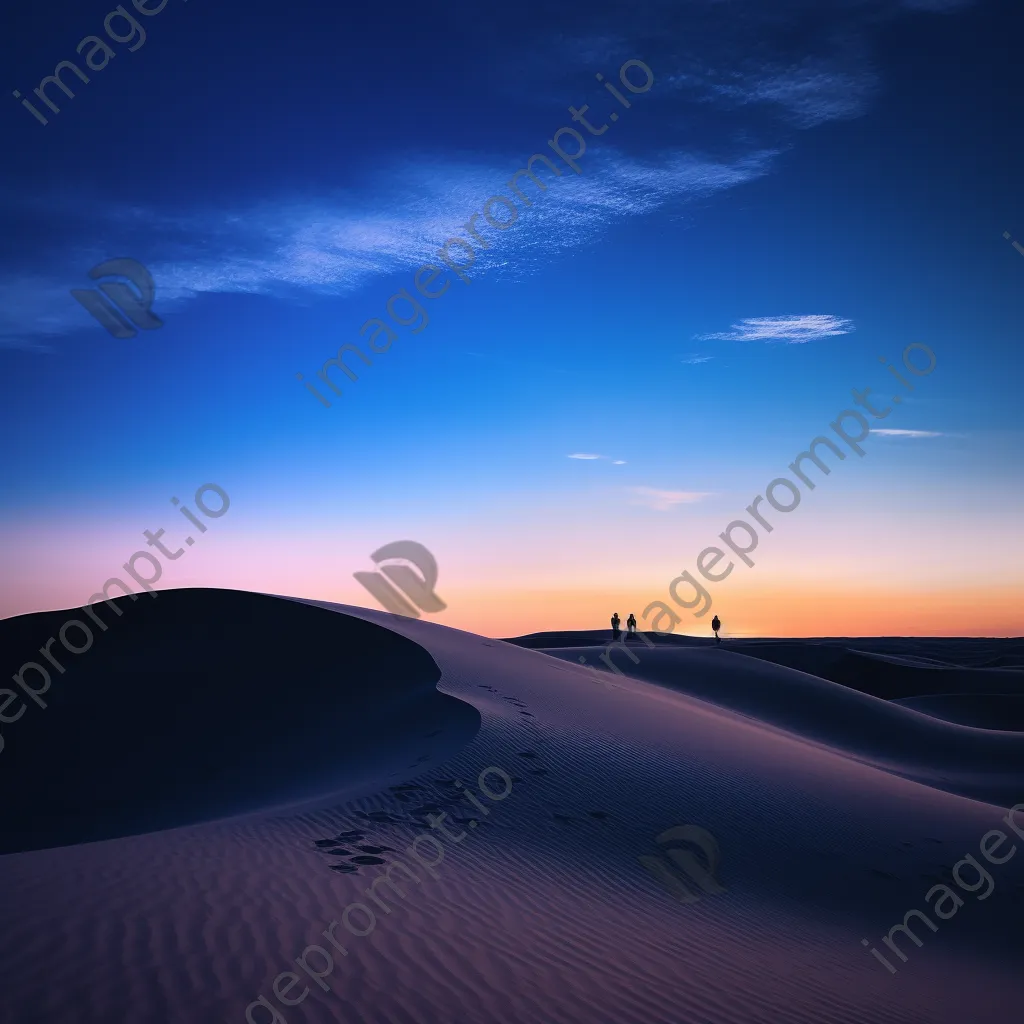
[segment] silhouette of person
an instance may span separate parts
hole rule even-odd
[[[633,613],[630,614],[627,620],[627,627],[629,635],[635,635],[637,622]]]
[[[614,612],[612,618],[611,618],[612,634],[613,641],[618,641],[620,637],[620,619],[617,612]]]
[[[719,630],[721,629],[721,623],[719,618],[716,613],[711,623],[711,626],[715,634],[716,644],[720,644]]]

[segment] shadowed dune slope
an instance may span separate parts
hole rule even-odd
[[[968,693],[964,694],[945,694],[897,699],[894,703],[942,720],[983,729],[1024,732],[1024,694],[998,694]]]
[[[413,642],[374,623],[272,597],[226,590],[186,589],[112,602],[123,614],[101,604],[93,609],[109,628],[96,634],[92,647],[76,657],[58,643],[50,648],[64,675],[36,652],[70,618],[92,622],[81,610],[31,614],[0,622],[0,654],[11,672],[30,659],[49,667],[52,682],[36,703],[29,698],[6,709],[10,717],[25,709],[16,722],[2,725],[4,744],[0,757],[0,795],[4,810],[0,854],[122,836],[354,792],[389,770],[411,768],[426,734],[436,730],[452,748],[467,743],[479,726],[479,715],[470,705],[435,690],[441,672],[431,656]],[[30,670],[24,678],[33,688],[43,690],[42,677]],[[84,643],[77,629],[71,642]]]
[[[671,688],[846,753],[898,774],[950,792],[998,803],[1016,800],[1024,770],[1024,736],[1006,732],[988,732],[943,721],[808,673],[748,656],[740,648],[682,647],[649,648],[635,643],[628,646],[636,661],[617,648],[610,656],[624,675]],[[565,661],[597,664],[600,648],[580,647],[540,651]]]
[[[1024,639],[955,638],[818,638],[802,640],[728,639],[721,648],[799,670],[887,700],[943,693],[993,693],[1024,694]],[[504,641],[538,651],[608,644],[610,630],[540,632]],[[658,647],[715,648],[714,638],[648,634],[646,638]],[[634,640],[628,643],[637,650],[651,649],[646,642]]]
[[[887,700],[941,693],[1024,693],[1024,672],[1013,667],[1019,656],[1018,641],[971,641],[939,639],[935,640],[852,640],[845,642],[744,642],[728,647],[743,654],[810,673]],[[1006,645],[1000,654],[997,646],[1000,642]]]

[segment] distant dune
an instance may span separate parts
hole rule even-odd
[[[959,889],[963,909],[900,944],[908,956],[891,975],[861,943],[874,945],[956,867],[1024,796],[1024,642],[1017,640],[844,639],[712,641],[681,637],[629,644],[638,662],[614,651],[622,676],[594,671],[608,634],[566,631],[501,641],[372,610],[232,591],[182,590],[117,602],[125,614],[53,679],[42,706],[26,697],[8,705],[0,758],[4,821],[0,842],[0,1022],[193,1024],[348,1021],[432,1024],[982,1024],[1019,1017],[1024,946],[1024,854],[990,868],[995,886],[986,900]],[[642,866],[664,855],[657,837],[686,824],[712,836],[719,852],[716,882],[687,903]],[[60,611],[0,621],[0,652],[15,673],[72,613]],[[434,870],[386,876],[422,836],[444,851]],[[485,799],[488,769],[511,780],[501,799]],[[442,814],[451,834],[430,829]]]

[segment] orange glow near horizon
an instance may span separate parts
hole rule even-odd
[[[991,588],[950,593],[911,589],[895,590],[831,588],[815,585],[806,587],[748,589],[728,595],[714,594],[711,609],[700,619],[684,609],[675,608],[681,619],[676,634],[711,636],[710,619],[717,613],[723,623],[722,636],[753,637],[953,636],[1024,637],[1024,609],[1019,588]],[[610,629],[609,619],[616,610],[624,622],[631,611],[637,616],[640,630],[651,625],[642,618],[643,610],[654,600],[667,600],[667,594],[622,590],[611,592],[540,589],[490,593],[453,591],[442,595],[450,607],[445,613],[430,617],[447,625],[491,637],[514,637],[531,633],[562,630]]]
[[[665,601],[681,619],[673,631],[678,635],[711,636],[710,622],[715,613],[722,619],[722,637],[836,637],[881,636],[1024,637],[1024,604],[1020,588],[1010,586],[964,589],[952,593],[926,588],[890,589],[830,586],[814,580],[787,586],[754,586],[751,581],[743,589],[713,591],[711,608],[700,618],[672,604],[667,594],[627,587],[482,589],[450,587],[438,590],[448,608],[424,619],[488,637],[507,638],[539,632],[570,630],[609,630],[611,613],[618,612],[624,624],[630,612],[636,614],[640,630],[651,629],[657,612],[645,619],[642,613],[653,601]],[[368,593],[357,587],[340,594],[321,586],[265,586],[255,579],[207,580],[193,578],[157,586],[156,590],[206,586],[295,596],[378,609]],[[77,601],[66,594],[40,600],[33,610],[75,608]],[[10,610],[4,616],[27,613],[28,609]]]
[[[696,557],[667,556],[664,532],[640,529],[629,550],[596,555],[588,533],[560,532],[560,544],[539,534],[531,546],[513,532],[500,547],[465,530],[456,540],[445,534],[427,537],[441,568],[437,591],[447,610],[425,619],[493,638],[561,630],[609,630],[609,616],[636,614],[641,629],[654,629],[655,615],[643,616],[651,602],[665,601],[679,617],[675,633],[708,637],[713,614],[721,616],[724,636],[805,637],[903,636],[1024,636],[1024,590],[1018,569],[1024,550],[1011,531],[999,548],[981,549],[964,530],[953,531],[947,522],[905,522],[894,517],[854,533],[848,513],[824,520],[812,520],[785,536],[780,530],[758,549],[755,569],[740,568],[725,581],[707,585],[713,606],[701,619],[671,602],[667,586],[678,572],[695,570]],[[208,587],[284,595],[376,608],[376,601],[352,576],[354,569],[373,569],[368,553],[379,544],[381,530],[336,541],[324,531],[290,532],[286,544],[274,536],[224,520],[185,555],[164,565],[157,589]],[[9,538],[8,577],[0,597],[0,617],[47,609],[75,609],[113,575],[126,576],[122,564],[139,542],[123,524],[110,524],[85,532],[74,554],[48,543],[48,533],[38,524]],[[673,551],[698,553],[713,529],[691,528],[670,540]]]

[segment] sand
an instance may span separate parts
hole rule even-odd
[[[722,646],[681,639],[634,647],[639,664],[617,657],[626,674],[607,688],[577,658],[595,663],[608,636],[570,632],[506,642],[371,610],[228,591],[181,590],[122,604],[125,615],[53,680],[45,710],[32,703],[17,723],[0,725],[4,822],[0,868],[0,1019],[4,1022],[186,1022],[301,1021],[691,1024],[902,1022],[973,1024],[1017,1019],[1024,995],[1024,853],[989,869],[995,884],[987,900],[957,888],[964,905],[897,960],[881,939],[941,879],[994,828],[1024,844],[1001,820],[1010,805],[1024,802],[1021,640],[899,640],[745,641]],[[687,903],[673,897],[638,860],[664,854],[655,837],[687,823],[712,834],[720,850],[719,890]],[[333,931],[346,949],[319,982],[294,961],[356,902],[378,909],[371,932]],[[15,671],[69,615],[58,611],[0,622],[0,648]],[[420,877],[379,908],[366,891],[396,859],[417,868]],[[435,877],[407,853],[420,835],[441,843]],[[506,773],[510,790],[500,801],[481,796],[481,771]],[[424,820],[441,814],[462,840],[442,838]],[[866,938],[899,968],[893,975],[860,943]]]

